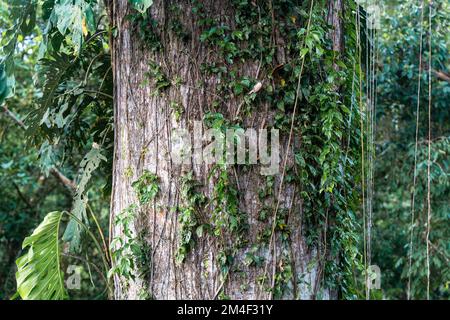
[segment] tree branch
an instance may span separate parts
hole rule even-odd
[[[31,203],[24,195],[21,191],[18,185],[14,182],[13,181],[13,186],[14,186],[20,198],[22,199],[29,209],[33,209],[33,207]]]
[[[76,186],[75,182],[74,182],[68,178],[63,174],[56,168],[54,168],[54,167],[50,169],[50,173],[55,177],[65,186],[72,191],[74,191],[76,190]]]
[[[6,105],[3,105],[2,107],[6,114],[18,124],[22,129],[26,129],[26,127],[22,120],[17,117],[12,111],[10,111]]]
[[[439,80],[445,81],[450,83],[450,75],[449,75],[446,73],[442,71],[439,71],[432,69],[432,71]]]

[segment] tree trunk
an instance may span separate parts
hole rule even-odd
[[[223,29],[227,37],[237,28],[237,9],[233,1],[200,1],[202,7],[195,1],[155,1],[149,10],[149,16],[156,23],[152,26],[146,19],[142,30],[129,15],[138,15],[127,0],[113,0],[112,15],[116,30],[112,43],[115,90],[115,144],[111,209],[111,220],[132,204],[140,206],[134,224],[135,236],[141,236],[141,244],[149,247],[149,271],[144,274],[135,266],[135,279],[127,282],[119,274],[115,278],[115,299],[213,299],[227,297],[238,299],[298,298],[303,299],[315,298],[319,291],[324,299],[336,298],[336,292],[323,288],[321,279],[323,266],[318,262],[323,248],[307,245],[302,214],[303,201],[299,194],[299,188],[285,177],[279,193],[283,170],[283,161],[288,151],[287,168],[292,167],[294,161],[293,148],[301,148],[301,134],[294,130],[291,146],[288,146],[289,131],[280,131],[280,172],[272,177],[261,175],[261,165],[238,165],[216,168],[209,164],[176,164],[171,157],[175,129],[183,128],[193,132],[195,120],[204,121],[205,115],[221,112],[230,123],[238,123],[244,128],[274,128],[276,112],[268,100],[260,98],[273,87],[279,85],[276,68],[298,60],[298,51],[293,50],[286,35],[279,26],[287,21],[306,27],[305,19],[291,17],[270,1],[249,1],[248,7],[259,15],[259,24],[254,29],[268,30],[269,37],[261,36],[258,40],[261,46],[275,49],[272,61],[266,62],[261,50],[256,60],[253,51],[260,49],[247,47],[251,39],[235,40],[239,50],[248,49],[250,54],[228,60],[223,54],[234,51],[227,47],[226,37],[219,33],[215,37],[220,41],[201,39],[201,35],[210,28],[206,18],[212,18],[218,26],[229,26],[231,30]],[[183,208],[190,207],[182,183],[191,170],[197,185],[194,191],[206,197],[206,203],[196,204],[192,226],[187,226],[179,220]],[[132,185],[146,170],[158,176],[159,192],[149,204],[141,204]],[[223,89],[231,74],[237,79],[250,79],[250,87],[244,85],[244,91]],[[186,248],[186,259],[177,256],[186,234],[190,235]],[[112,238],[123,236],[121,226],[113,223],[111,232]],[[225,67],[222,72],[205,72],[205,66]],[[250,89],[259,82],[263,85],[260,91],[249,95]],[[341,26],[339,12],[334,12],[331,19]],[[342,42],[342,27],[333,38]],[[207,231],[196,234],[202,224]],[[232,227],[232,222],[237,219],[239,227]],[[264,19],[264,12],[269,12],[270,19]],[[238,203],[237,209],[232,206],[236,198]],[[342,5],[332,7],[342,10]],[[308,11],[306,3],[302,7]]]

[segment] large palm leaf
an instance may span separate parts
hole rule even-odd
[[[16,260],[18,271],[16,272],[17,290],[22,299],[37,300],[58,300],[67,298],[67,294],[64,286],[63,276],[60,267],[59,228],[63,212],[49,212],[39,226],[34,230],[33,234],[25,239],[22,246],[24,248],[29,247],[28,252]]]

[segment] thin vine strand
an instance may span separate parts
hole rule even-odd
[[[431,229],[431,179],[430,175],[431,165],[431,125],[432,89],[432,80],[431,76],[432,64],[432,48],[431,44],[432,32],[432,4],[431,0],[429,2],[429,34],[428,43],[429,47],[428,64],[428,151],[427,174],[427,208],[426,249],[427,273],[427,300],[431,299],[430,298],[430,258],[429,237]]]
[[[365,281],[364,286],[367,287],[367,279],[368,281],[367,272],[366,235],[366,222],[365,185],[365,172],[364,168],[365,164],[364,157],[364,109],[362,97],[362,68],[361,64],[362,60],[361,47],[361,41],[360,36],[361,30],[360,11],[359,4],[356,11],[357,13],[357,28],[358,30],[356,34],[357,38],[358,55],[359,65],[359,95],[360,117],[360,130],[361,152],[361,186],[363,222],[363,245],[364,271],[364,275]]]
[[[407,300],[411,300],[411,279],[412,267],[413,245],[413,240],[415,220],[415,192],[417,180],[417,156],[418,144],[419,126],[420,104],[421,81],[422,71],[422,54],[423,28],[424,6],[424,1],[422,0],[421,3],[421,14],[420,27],[419,50],[418,80],[417,89],[416,119],[415,142],[414,154],[413,177],[413,183],[411,199],[411,217],[410,232],[409,255],[408,282],[407,287]]]
[[[288,151],[292,140],[295,118],[297,107],[301,81],[303,72],[305,59],[306,55],[301,56],[301,66],[298,78],[296,94],[291,121],[290,132],[287,145],[287,149],[286,154],[284,158],[283,165],[283,169],[281,177],[279,190],[275,210],[273,215],[272,230],[270,239],[269,244],[269,251],[274,243],[274,237],[276,224],[277,214],[279,208],[282,189],[286,170],[286,166],[289,152]],[[312,16],[312,12],[314,3],[314,0],[311,0],[308,20],[307,27],[305,35],[305,39],[307,38],[309,34]],[[269,260],[265,264],[264,273],[262,282],[261,286],[264,286]],[[302,46],[302,50],[305,45],[305,41],[303,41]],[[274,284],[274,279],[272,279],[272,288]],[[273,259],[276,260],[276,257]],[[275,245],[274,248],[275,251]],[[273,289],[272,292],[273,295]]]

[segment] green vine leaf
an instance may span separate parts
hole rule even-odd
[[[144,205],[147,204],[156,197],[159,191],[159,179],[156,175],[152,173],[145,169],[143,173],[139,179],[133,182],[132,185],[138,197],[140,205]]]
[[[153,3],[153,0],[130,0],[131,5],[132,3],[133,8],[137,10],[142,14],[144,14],[147,10]]]
[[[17,291],[21,298],[25,300],[60,300],[68,298],[64,285],[63,275],[60,269],[60,257],[59,232],[60,224],[63,212],[49,212],[39,226],[34,230],[33,234],[25,239],[22,246],[22,249],[29,248],[25,254],[16,260],[18,270],[16,273]]]

